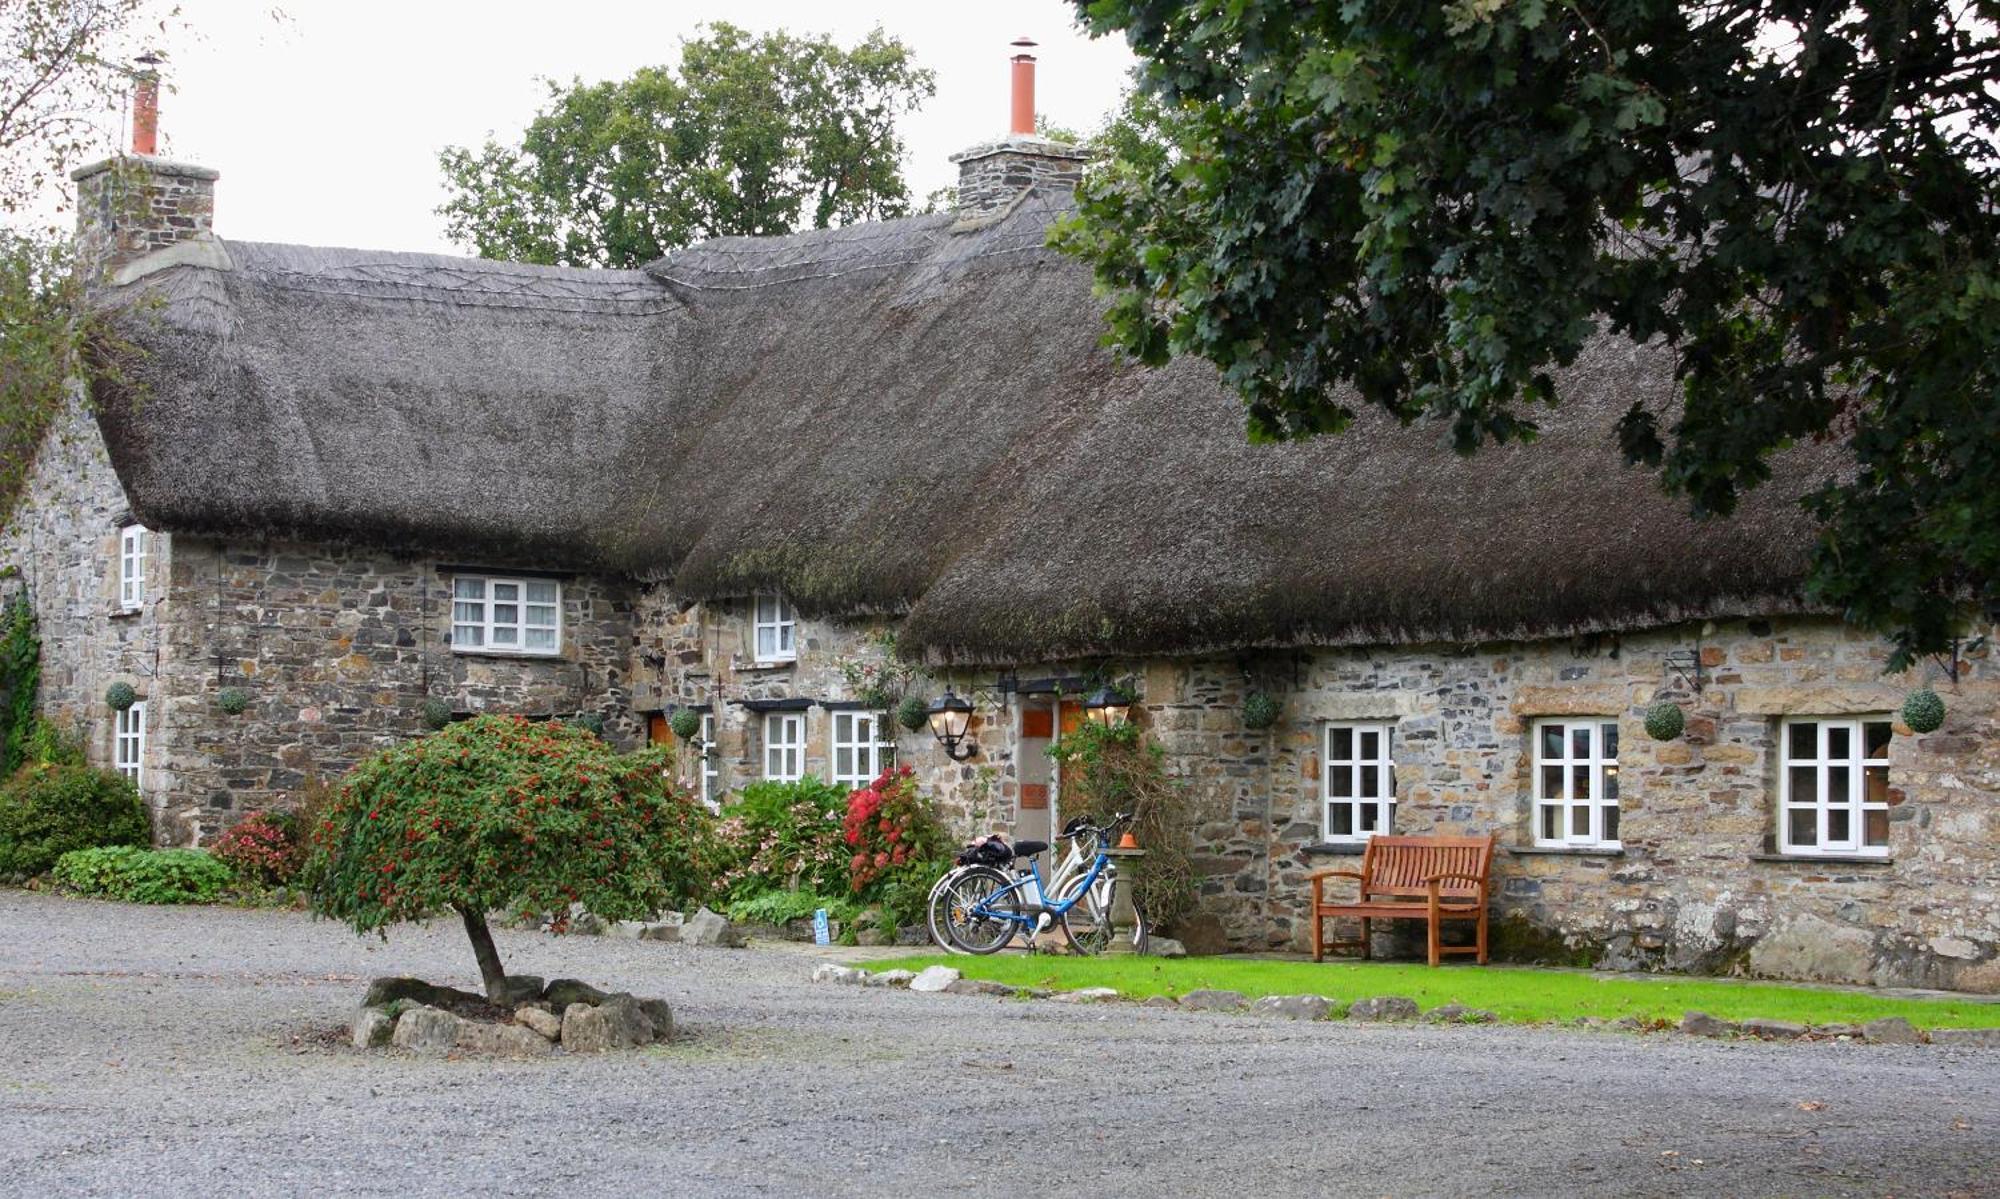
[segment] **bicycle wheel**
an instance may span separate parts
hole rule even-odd
[[[1065,938],[1072,953],[1087,956],[1102,953],[1111,943],[1114,933],[1108,910],[1103,907],[1094,889],[1063,913],[1062,922]]]
[[[1021,925],[1007,917],[1019,914],[1019,898],[1010,878],[992,867],[970,867],[957,877],[947,889],[945,928],[949,936],[967,953],[984,955],[996,952],[1011,941]]]
[[[952,883],[968,867],[955,867],[940,878],[932,888],[927,906],[927,925],[932,941],[948,953],[961,955],[966,952],[951,936],[948,930]]]

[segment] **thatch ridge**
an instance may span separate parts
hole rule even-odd
[[[1003,662],[1315,644],[1478,640],[1567,634],[1702,616],[1794,609],[1813,528],[1793,501],[1820,469],[1799,455],[1732,520],[1697,526],[1649,475],[1619,463],[1611,426],[1634,398],[1672,408],[1667,356],[1607,338],[1556,377],[1563,406],[1541,415],[1542,443],[1455,457],[1438,429],[1364,414],[1347,434],[1298,445],[1248,445],[1240,405],[1206,364],[1184,361],[1156,372],[1122,363],[1099,345],[1102,309],[1086,269],[1044,248],[1045,228],[1068,194],[1035,192],[1002,219],[972,230],[936,215],[768,239],[718,238],[634,271],[575,271],[449,258],[229,243],[236,271],[173,267],[145,285],[168,301],[136,339],[148,348],[146,403],[104,406],[108,442],[138,512],[166,528],[332,538],[662,578],[690,600],[782,588],[811,613],[907,612],[901,645],[939,662]]]

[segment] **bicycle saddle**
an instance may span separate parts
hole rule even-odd
[[[1031,840],[1022,840],[1015,843],[1013,847],[1015,858],[1033,857],[1048,849],[1050,845],[1046,842]]]

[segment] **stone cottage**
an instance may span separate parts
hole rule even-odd
[[[1497,911],[1513,942],[1617,965],[2000,990],[2000,672],[1984,652],[1889,678],[1884,645],[1800,600],[1810,525],[1792,501],[1831,467],[1802,451],[1730,521],[1698,526],[1618,457],[1611,426],[1632,400],[1673,403],[1668,364],[1654,352],[1606,339],[1565,372],[1540,444],[1454,457],[1438,429],[1363,416],[1346,435],[1291,446],[1248,445],[1238,401],[1204,363],[1137,369],[1104,350],[1088,271],[1043,247],[1083,161],[1077,150],[1017,133],[966,152],[958,211],[766,239],[717,238],[632,271],[543,268],[452,257],[229,241],[210,231],[215,172],[141,156],[81,172],[83,234],[135,353],[126,376],[50,436],[0,546],[43,621],[46,710],[87,730],[93,755],[137,778],[164,840],[195,841],[388,743],[421,733],[430,700],[455,713],[595,714],[615,742],[663,739],[678,707],[703,715],[687,780],[713,800],[755,778],[865,779],[893,757],[912,763],[966,826],[1043,834],[1061,814],[1061,779],[1047,756],[1089,682],[1129,682],[1142,720],[1207,806],[1198,844],[1204,909],[1239,947],[1302,946],[1305,876],[1384,830],[1498,833]],[[961,764],[893,723],[865,682],[885,667],[927,698],[947,685],[977,701],[976,756]],[[1950,706],[1943,729],[1917,736],[1895,717],[1905,691],[1928,682]],[[1649,741],[1640,716],[1656,696],[1681,701],[1690,716],[1682,739]],[[1283,704],[1272,728],[1246,728],[1242,702],[1257,690]],[[121,680],[141,703],[114,714],[103,695]]]

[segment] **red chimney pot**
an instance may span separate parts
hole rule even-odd
[[[1010,134],[1032,136],[1035,132],[1035,58],[1029,51],[1037,45],[1033,40],[1024,36],[1010,43],[1020,50],[1012,58],[1012,85]]]
[[[157,151],[159,75],[149,70],[136,74],[132,103],[132,121],[131,150],[134,155],[153,156]]]

